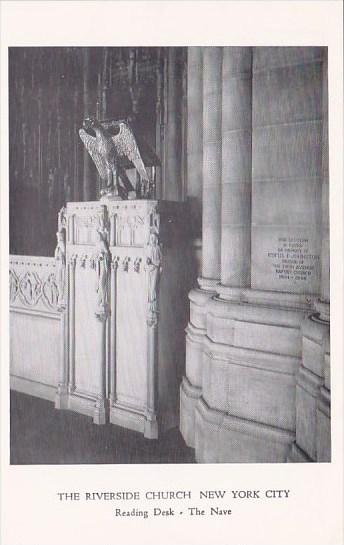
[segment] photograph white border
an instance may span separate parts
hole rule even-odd
[[[1,545],[343,545],[343,74],[342,5],[341,1],[250,1],[152,2],[72,1],[2,1],[1,7],[1,300]],[[9,466],[9,394],[8,219],[8,46],[87,46],[227,45],[254,46],[328,46],[329,60],[330,226],[331,262],[331,343],[332,461],[328,464],[236,464]],[[229,501],[228,505],[233,511],[229,517],[172,517],[121,519],[114,517],[111,502],[59,502],[57,492],[65,491],[178,490],[192,490],[196,499],[199,490],[246,490],[289,489],[289,499]],[[183,507],[182,503],[161,502],[161,505]],[[145,502],[140,502],[140,508],[145,508]]]

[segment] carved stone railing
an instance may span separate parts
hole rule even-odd
[[[62,294],[57,276],[58,268],[54,258],[12,255],[10,259],[9,281],[10,315],[10,360],[11,388],[21,392],[54,401],[59,378],[61,355],[61,343],[63,327],[60,310]]]

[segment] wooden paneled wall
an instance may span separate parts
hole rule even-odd
[[[183,154],[174,148],[182,146],[182,129],[179,121],[180,134],[175,135],[175,146],[171,146],[171,132],[174,128],[174,119],[182,117],[183,72],[185,61],[185,50],[181,48],[124,48],[102,47],[85,48],[67,47],[17,47],[9,49],[10,198],[10,253],[15,254],[52,256],[55,247],[56,213],[68,201],[93,200],[98,198],[99,179],[95,168],[78,135],[84,116],[95,115],[100,118],[131,118],[134,126],[139,133],[157,152],[163,163],[158,179],[161,197],[175,195],[176,200],[183,198],[183,191],[172,187],[178,183],[182,189],[184,182],[180,175],[169,181],[164,178],[166,171],[165,164],[171,165],[170,155],[181,161]],[[171,49],[175,49],[174,57],[176,78],[173,89],[173,108],[168,116],[169,102],[168,70],[170,71]],[[178,164],[178,173],[183,171]]]

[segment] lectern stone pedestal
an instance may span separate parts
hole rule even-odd
[[[178,425],[178,368],[184,355],[178,352],[178,347],[183,346],[185,324],[182,317],[185,304],[186,237],[183,231],[184,204],[146,200],[68,203],[62,214],[61,228],[66,230],[67,296],[67,318],[64,322],[68,333],[61,365],[61,377],[68,381],[68,403],[56,403],[56,408],[67,408],[92,416],[95,423],[102,424],[106,421],[141,432],[148,438],[157,438],[160,431]]]

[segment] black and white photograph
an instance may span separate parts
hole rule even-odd
[[[18,464],[45,463],[331,462],[330,365],[330,306],[327,48],[323,47],[159,47],[9,48],[10,121],[10,215],[11,461]]]
[[[2,159],[5,184],[2,189],[2,284],[7,286],[1,308],[6,346],[2,350],[3,488],[10,501],[4,510],[6,545],[256,545],[297,545],[334,545],[344,526],[337,515],[344,489],[339,490],[343,411],[342,330],[343,246],[342,129],[338,120],[343,111],[342,59],[338,54],[338,26],[334,24],[337,2],[333,0],[328,17],[336,32],[325,29],[324,2],[231,2],[191,2],[101,2],[29,2],[37,36],[30,27],[23,41],[6,33],[1,45],[4,78],[2,82]],[[19,7],[29,14],[24,2],[6,2],[6,16],[13,26]],[[12,525],[16,503],[27,508],[21,531]],[[259,23],[257,7],[271,5],[271,14]],[[265,537],[269,518],[274,520],[269,538]],[[333,527],[329,517],[332,500],[335,504]],[[317,521],[307,534],[307,517]],[[326,522],[318,533],[321,512]],[[246,31],[240,27],[251,13]],[[85,520],[81,536],[75,530]]]

